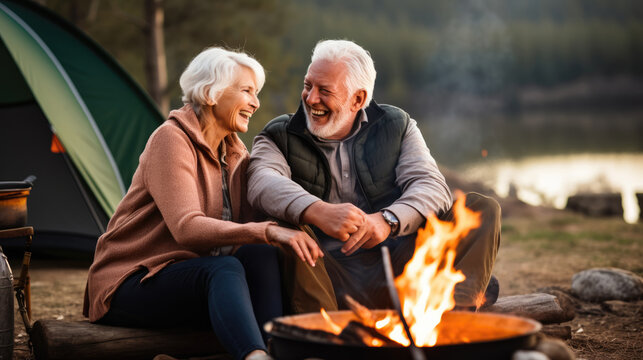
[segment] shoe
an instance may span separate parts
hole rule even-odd
[[[258,353],[246,357],[245,360],[275,360],[273,357],[266,353]]]
[[[152,359],[155,360],[178,360],[178,359],[168,355],[164,354],[158,354]]]
[[[479,308],[485,308],[492,305],[497,301],[499,293],[499,282],[497,278],[493,275],[492,275],[489,282],[484,294],[484,303]]]

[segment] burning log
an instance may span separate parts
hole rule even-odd
[[[401,346],[401,345],[381,334],[375,329],[357,321],[350,321],[346,327],[345,326],[338,337],[343,340],[349,343],[361,344],[365,346]]]
[[[345,295],[345,299],[350,309],[357,317],[364,324],[371,327],[374,326],[375,322],[378,320],[369,309],[359,303],[351,297],[349,295]]]
[[[266,326],[266,331],[270,332],[281,333],[315,342],[327,342],[335,344],[343,344],[347,341],[347,337],[341,338],[330,332],[318,329],[310,329],[303,327],[278,321],[273,321]]]
[[[311,329],[296,325],[277,321],[271,322],[266,331],[280,333],[314,342],[329,343],[341,345],[375,346],[374,343],[378,346],[402,346],[381,334],[375,329],[355,320],[351,320],[341,331],[338,335],[319,329]]]
[[[542,293],[535,293],[533,294],[510,296],[498,299],[496,303],[482,310],[488,312],[508,314],[512,314],[533,319],[545,324],[560,323],[572,320],[575,316],[575,310],[572,304],[553,295]]]

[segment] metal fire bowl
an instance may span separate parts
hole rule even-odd
[[[541,328],[541,324],[534,320],[502,314],[466,312],[453,311],[444,314],[439,327],[441,335],[436,346],[422,348],[428,360],[446,359],[471,359],[479,360],[484,359],[495,360],[510,359],[516,350],[527,348],[535,344],[535,335]],[[265,324],[265,330],[271,335],[270,354],[280,360],[313,358],[318,359],[412,359],[410,349],[403,347],[373,347],[339,344],[308,339],[302,336],[278,330],[278,326],[273,326],[272,322]],[[319,313],[304,314],[277,318],[272,321],[313,330],[326,330],[328,325]],[[351,311],[328,312],[334,322],[343,327],[352,320],[358,320]],[[454,343],[454,339],[465,339],[469,341]],[[384,314],[385,310],[374,310],[374,312]]]

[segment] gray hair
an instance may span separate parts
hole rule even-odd
[[[212,47],[204,50],[193,59],[182,74],[179,81],[183,93],[182,100],[184,103],[199,107],[210,102],[215,104],[225,89],[232,85],[235,80],[240,66],[245,66],[253,71],[257,81],[258,91],[262,88],[265,82],[265,75],[263,67],[254,59],[245,53],[232,51],[217,47]]]
[[[366,91],[367,95],[364,107],[368,105],[372,98],[376,76],[376,72],[373,61],[369,52],[350,40],[323,40],[318,42],[313,51],[311,58],[311,64],[318,60],[326,60],[334,62],[339,61],[343,62],[348,68],[348,75],[345,84],[351,94],[358,90],[362,89]]]

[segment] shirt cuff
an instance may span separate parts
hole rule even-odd
[[[425,219],[416,209],[408,205],[404,204],[393,204],[381,210],[389,210],[398,218],[400,226],[397,236],[402,236],[410,234],[415,233],[425,220]]]
[[[297,198],[290,203],[287,208],[285,214],[287,218],[286,220],[294,225],[298,225],[302,223],[301,220],[304,211],[311,205],[315,202],[322,200],[317,197],[308,193],[306,193]]]

